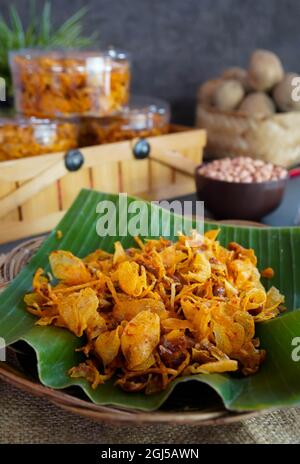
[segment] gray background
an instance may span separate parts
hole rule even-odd
[[[54,19],[60,21],[84,5],[90,7],[86,22],[86,31],[97,30],[99,35],[98,43],[103,46],[111,44],[130,50],[133,57],[133,92],[166,98],[172,102],[176,122],[192,123],[197,86],[206,79],[218,74],[225,68],[232,65],[245,65],[250,52],[257,47],[270,49],[279,53],[287,69],[293,71],[299,70],[300,24],[300,0],[103,0],[76,0],[70,1],[52,0]],[[6,15],[7,5],[13,3],[18,9],[26,20],[29,0],[16,0],[12,2],[0,0],[0,13]],[[42,0],[36,2],[42,5]]]

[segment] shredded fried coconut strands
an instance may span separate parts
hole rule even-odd
[[[55,251],[50,254],[49,260],[54,281],[39,268],[33,277],[33,291],[24,297],[28,311],[38,317],[37,325],[54,325],[68,329],[78,337],[83,337],[82,351],[86,357],[86,361],[70,369],[69,376],[76,378],[85,378],[95,389],[113,376],[117,376],[116,384],[128,392],[143,391],[148,394],[164,390],[171,381],[180,376],[232,372],[237,371],[244,375],[255,374],[265,358],[265,351],[259,349],[259,341],[255,336],[255,324],[275,317],[283,310],[284,298],[274,286],[267,292],[262,285],[254,252],[235,243],[230,243],[227,250],[216,241],[219,230],[211,230],[203,236],[194,232],[190,238],[180,234],[177,242],[173,243],[163,238],[144,242],[136,237],[138,248],[124,250],[120,242],[116,242],[113,255],[99,249],[82,260],[67,251]],[[262,273],[266,277],[272,278],[274,272],[270,267]]]

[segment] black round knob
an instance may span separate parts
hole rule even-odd
[[[150,153],[151,148],[149,143],[146,139],[140,138],[136,143],[133,148],[133,153],[136,159],[144,159],[148,157]]]
[[[76,149],[73,149],[68,151],[65,155],[64,160],[65,158],[65,165],[68,171],[74,172],[80,169],[84,163],[84,157],[80,150]]]

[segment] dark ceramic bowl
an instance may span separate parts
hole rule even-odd
[[[205,202],[205,208],[209,210],[217,219],[233,219],[260,220],[261,218],[277,208],[280,204],[282,200],[287,182],[288,177],[275,181],[256,183],[240,183],[223,181],[211,178],[201,175],[198,171],[202,165],[198,165],[195,171],[196,186],[198,199]]]

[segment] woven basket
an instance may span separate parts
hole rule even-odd
[[[198,102],[196,121],[197,127],[205,128],[208,133],[208,141],[206,149],[206,154],[207,158],[213,157],[238,156],[248,156],[283,166],[288,168],[300,162],[300,113],[294,112],[277,114],[267,117],[256,117],[234,112],[224,112]]]

